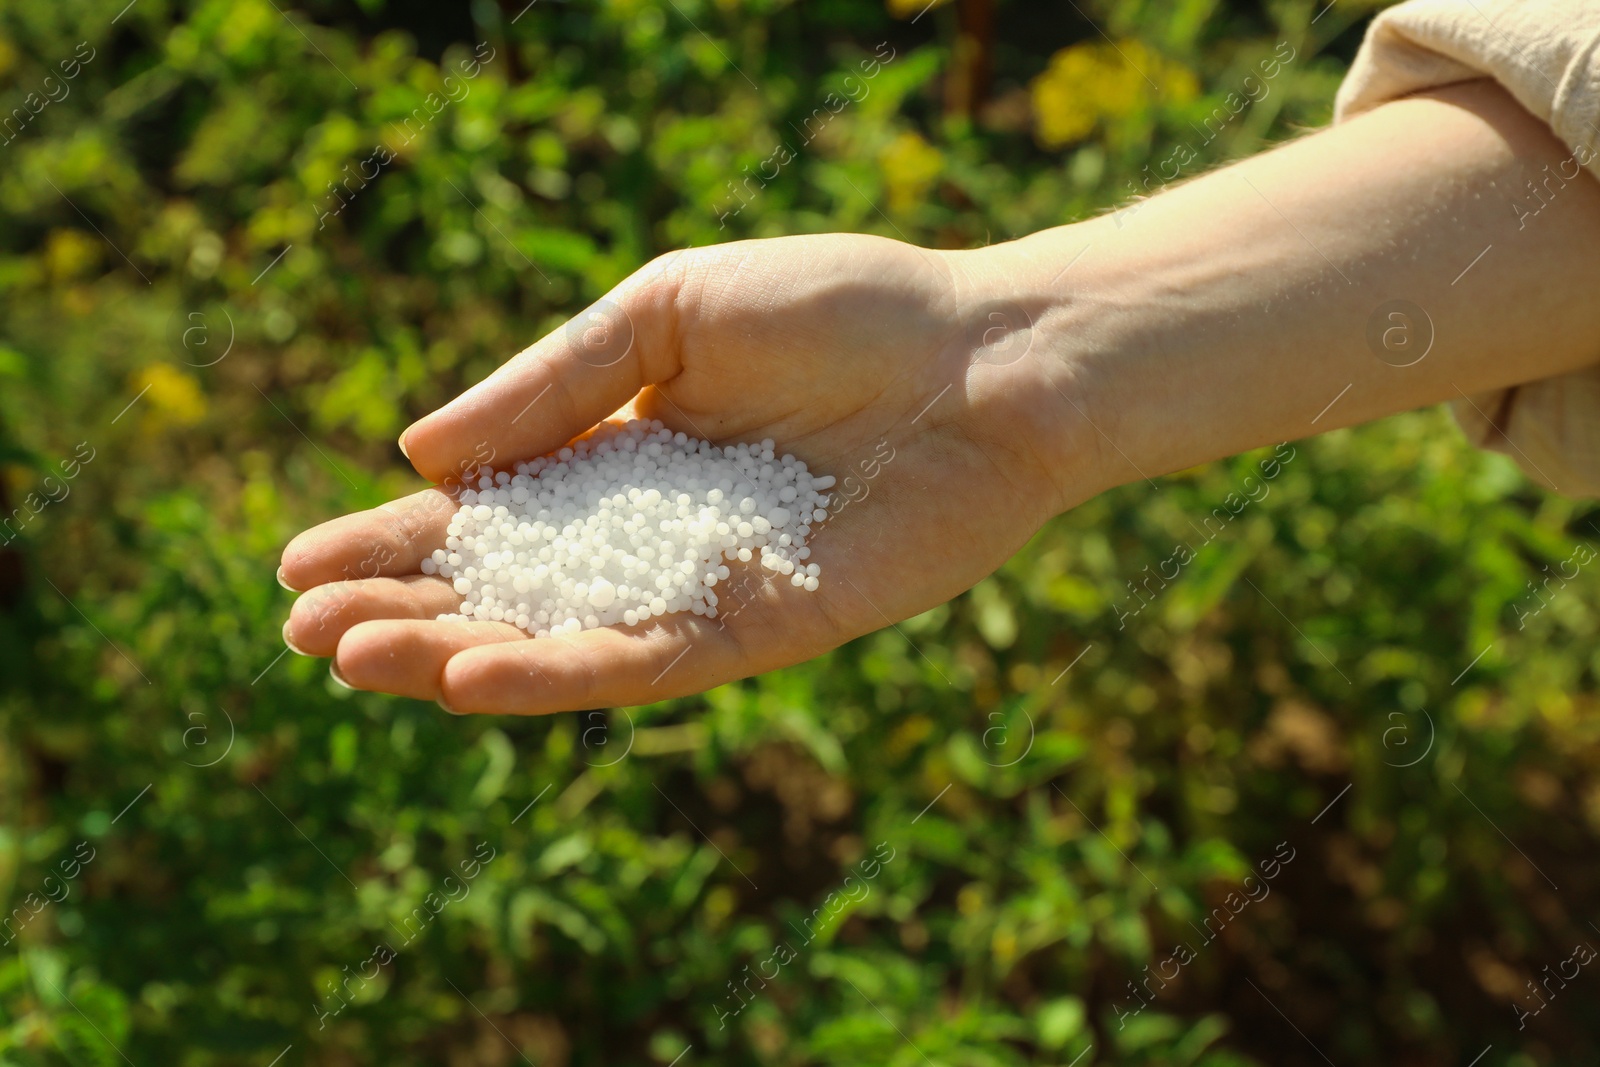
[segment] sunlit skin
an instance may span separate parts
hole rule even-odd
[[[301,591],[284,634],[299,652],[335,658],[335,677],[354,687],[434,700],[459,713],[538,713],[660,701],[801,661],[953,598],[999,567],[1049,519],[1107,488],[1259,447],[1600,362],[1600,186],[1580,172],[1536,218],[1528,219],[1529,188],[1574,154],[1495,85],[1477,81],[1416,96],[1161,192],[1135,209],[975,251],[933,251],[874,236],[822,235],[735,243],[665,256],[628,279],[573,329],[554,332],[403,434],[402,445],[422,476],[443,483],[488,454],[500,466],[552,450],[622,409],[722,443],[771,437],[820,473],[854,476],[852,501],[812,537],[823,585],[812,593],[775,581],[723,620],[679,614],[634,627],[535,640],[509,624],[434,621],[460,601],[444,581],[419,574],[419,561],[440,544],[455,501],[439,487],[307,530],[285,549],[280,580]],[[1436,335],[1426,357],[1406,368],[1378,359],[1366,340],[1373,311],[1398,298],[1424,309]],[[364,565],[379,578],[341,582]]]

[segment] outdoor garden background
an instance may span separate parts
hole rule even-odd
[[[8,0],[0,5],[0,931],[0,1064],[222,1065],[1073,1064],[1589,1065],[1600,1059],[1600,974],[1573,961],[1600,938],[1600,721],[1595,509],[1539,491],[1505,459],[1472,452],[1439,410],[1290,444],[1265,495],[1237,513],[1148,605],[1129,590],[1274,455],[1272,449],[1112,492],[1055,521],[1000,572],[957,601],[795,668],[657,706],[545,718],[452,718],[429,704],[345,691],[279,637],[292,596],[272,581],[281,546],[306,525],[416,489],[396,433],[666,249],[755,236],[852,229],[948,248],[978,246],[1099,212],[1162,184],[1153,167],[1189,146],[1183,177],[1321,124],[1373,8],[1357,0],[955,0],[556,0],[456,3],[366,0]]]

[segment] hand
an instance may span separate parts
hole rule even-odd
[[[1017,283],[982,253],[936,253],[872,236],[830,235],[746,242],[676,253],[648,265],[587,311],[406,431],[401,444],[420,474],[444,484],[370,511],[337,519],[297,536],[284,553],[280,580],[306,592],[295,604],[284,638],[309,655],[335,655],[334,677],[354,687],[438,701],[457,713],[536,713],[655,702],[801,661],[944,602],[995,570],[1054,513],[1088,493],[1063,490],[1073,479],[1046,455],[1088,453],[1055,447],[1067,408],[1032,345],[1031,323],[1048,302],[998,294]],[[419,562],[442,543],[455,505],[448,483],[482,463],[499,468],[555,450],[619,409],[719,443],[773,439],[819,474],[834,474],[836,512],[810,539],[822,586],[808,593],[747,564],[719,587],[719,618],[676,613],[639,626],[536,639],[506,623],[436,621],[461,600],[445,580],[420,574]]]

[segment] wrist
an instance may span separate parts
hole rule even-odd
[[[1101,492],[1141,477],[1117,438],[1122,419],[1111,403],[1116,392],[1098,384],[1116,364],[1101,355],[1092,322],[1093,300],[1077,275],[1082,265],[1075,261],[1097,240],[1100,220],[1092,220],[1003,244],[958,254],[971,293],[963,300],[964,349],[970,353],[969,392],[974,400],[978,434],[1005,447],[1025,471],[1055,516]]]

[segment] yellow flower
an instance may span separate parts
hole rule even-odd
[[[157,430],[169,425],[188,426],[199,422],[207,412],[207,401],[195,378],[185,372],[165,363],[151,363],[134,374],[131,384],[136,393],[142,393],[149,406],[145,420],[146,429]]]
[[[52,284],[59,285],[85,274],[101,261],[102,245],[97,239],[80,230],[66,228],[52,230],[48,236],[44,253],[44,259]]]
[[[889,204],[892,211],[903,212],[918,204],[942,171],[943,163],[942,154],[915,132],[904,132],[897,137],[880,154],[879,160],[888,190]]]
[[[1046,147],[1057,147],[1087,138],[1102,120],[1121,120],[1155,103],[1178,104],[1191,100],[1198,94],[1198,83],[1192,72],[1180,64],[1165,59],[1134,39],[1117,42],[1083,42],[1056,52],[1047,68],[1031,85],[1038,140]]]
[[[886,5],[889,12],[894,18],[912,18],[933,7],[940,6],[946,0],[901,0],[886,0]]]
[[[975,884],[969,884],[958,891],[957,902],[958,911],[962,916],[970,918],[980,913],[986,905],[986,895],[982,886]]]

